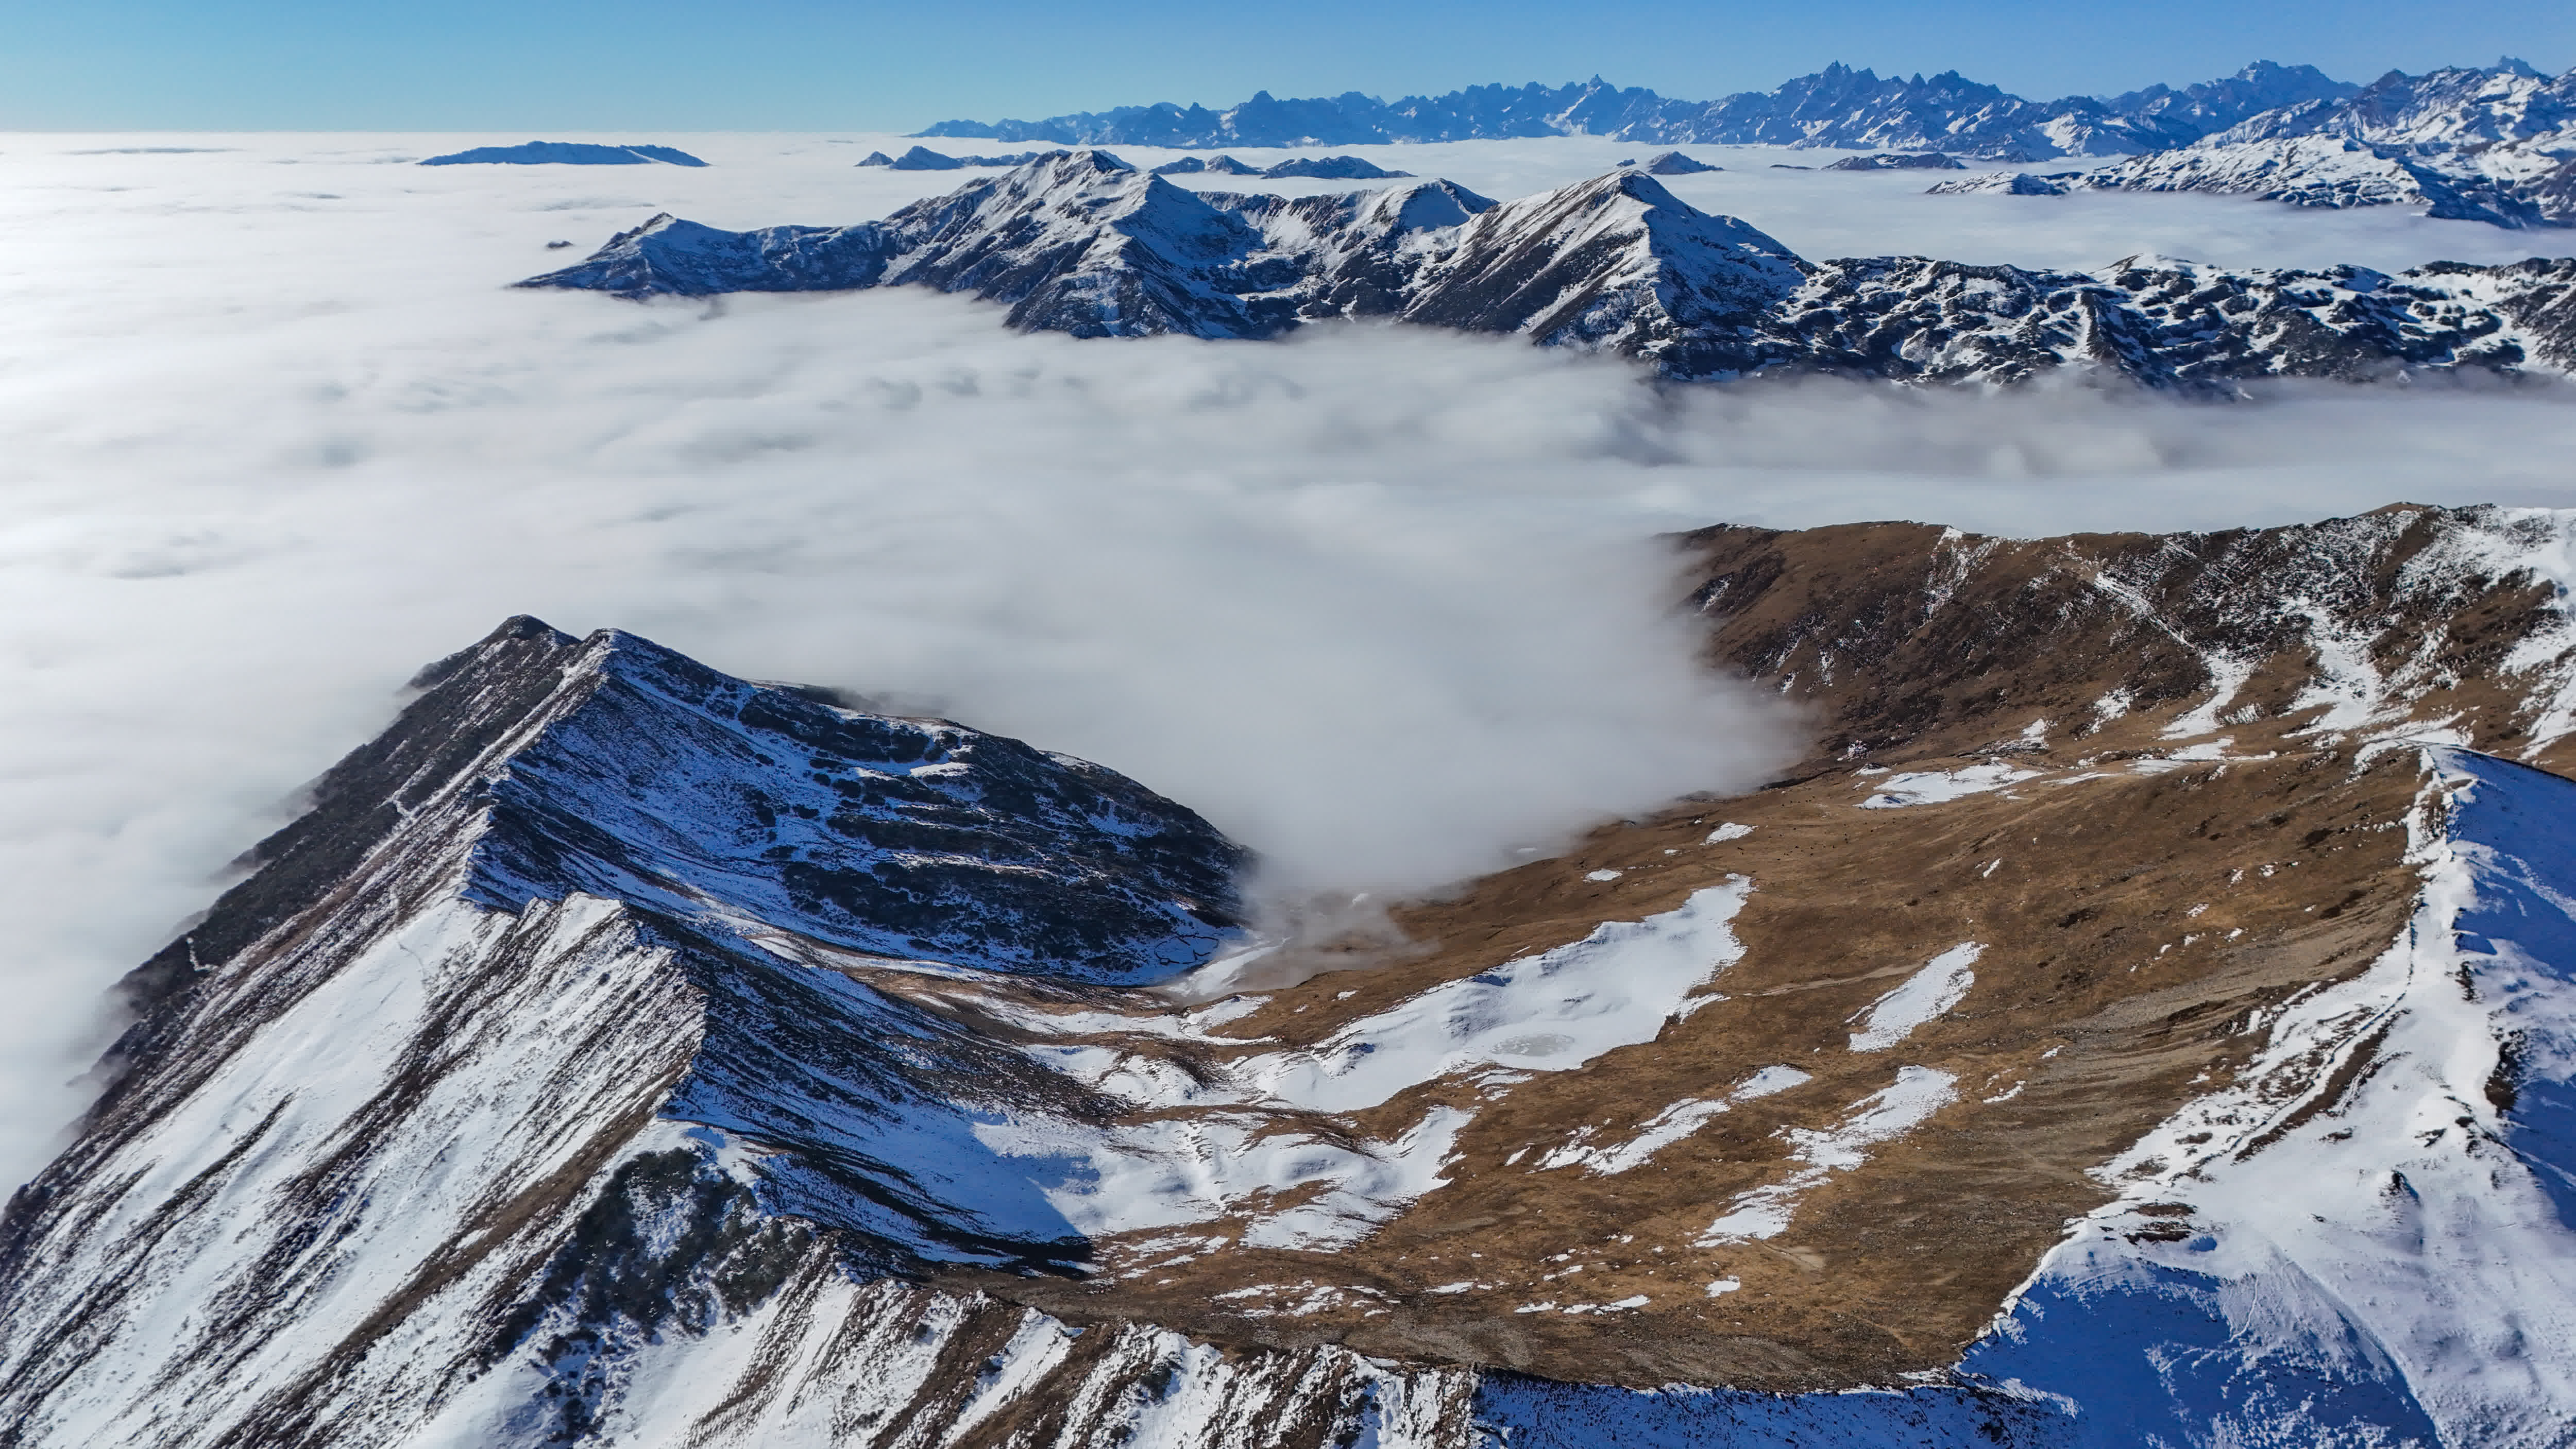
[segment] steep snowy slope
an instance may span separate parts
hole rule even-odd
[[[2132,259],[2092,276],[1892,257],[1809,263],[1740,219],[1699,213],[1637,167],[1499,206],[1448,182],[1422,181],[1381,192],[1297,199],[1189,192],[1099,151],[1064,151],[862,226],[723,233],[665,216],[616,237],[586,261],[518,285],[607,291],[623,297],[923,285],[1007,304],[1010,325],[1096,336],[1175,332],[1209,338],[1268,338],[1308,320],[1373,316],[1621,354],[1681,380],[1821,372],[1918,382],[2011,383],[2066,368],[2221,395],[2265,377],[2383,378],[2413,372],[2558,373],[2576,361],[2576,261],[2478,268],[2439,264],[2394,277],[2367,270],[2227,272],[2190,263]]]
[[[1465,330],[1519,332],[1542,343],[1600,348],[1646,359],[1680,376],[1701,375],[1740,367],[1732,348],[1707,362],[1698,353],[1749,331],[1804,281],[1804,265],[1775,240],[1735,218],[1709,216],[1687,206],[1642,171],[1627,169],[1585,184],[1490,209],[1458,228],[1449,250],[1421,274],[1401,315],[1406,321]]]
[[[2576,925],[2566,888],[2576,880],[2576,783],[2481,755],[2434,748],[2409,856],[2424,871],[2424,895],[2405,936],[2356,978],[2283,1002],[2266,1042],[2229,1089],[2197,1102],[2108,1167],[2123,1196],[2089,1216],[2043,1267],[1997,1335],[1968,1356],[1971,1370],[2048,1386],[2085,1404],[2086,1443],[2198,1442],[2214,1422],[2262,1425],[2277,1443],[2546,1444],[2564,1442],[2576,1365],[2576,1155],[2566,1134],[2576,1065]]]
[[[1679,540],[1714,658],[1805,704],[1818,729],[1811,759],[1753,796],[1696,799],[1392,915],[1403,940],[1235,938],[1237,851],[1185,810],[1105,771],[946,723],[872,716],[721,675],[629,635],[570,639],[523,619],[433,671],[395,728],[348,759],[207,919],[136,974],[142,1017],[82,1138],[11,1206],[0,1248],[0,1442],[33,1445],[1671,1445],[2551,1444],[2576,1414],[2570,1081],[2576,1081],[2576,861],[2562,847],[2576,730],[2569,514],[2404,508],[2299,529],[2008,541],[1913,525],[1710,530]]]
[[[2413,77],[2397,71],[2338,99],[2321,98],[2263,111],[2208,137],[2215,145],[2322,134],[2438,152],[2467,152],[2563,137],[2576,125],[2576,71],[2550,78],[2510,60],[2491,68],[2452,67]]]

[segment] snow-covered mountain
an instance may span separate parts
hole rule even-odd
[[[1483,85],[1437,97],[1409,96],[1391,103],[1354,92],[1331,98],[1279,100],[1265,91],[1223,111],[1166,103],[1024,121],[944,121],[916,134],[1081,145],[1194,147],[1323,145],[1506,138],[1574,134],[1673,144],[1766,144],[1946,151],[1994,159],[2023,160],[2062,155],[2117,155],[2173,147],[2277,108],[2350,96],[2356,89],[2307,66],[2284,67],[2265,60],[2225,79],[2176,90],[2160,85],[2111,99],[2027,100],[1955,74],[1886,78],[1838,64],[1764,92],[1743,92],[1710,102],[1676,100],[1594,79],[1561,87]]]
[[[2576,71],[2550,79],[2510,59],[2493,69],[2458,68],[2414,78],[2394,72],[2355,94],[2268,110],[2179,149],[2138,156],[2091,172],[2033,180],[2006,172],[1933,188],[1938,192],[2009,190],[2017,194],[2060,194],[2076,188],[2135,191],[2199,191],[2322,207],[2401,205],[2438,218],[2482,221],[2503,227],[2576,226]]]
[[[15,1449],[329,1445],[1539,1446],[2560,1445],[2576,1405],[2576,856],[2565,840],[2576,754],[2576,514],[2401,507],[2304,528],[2006,541],[1916,525],[1707,530],[1676,541],[1713,658],[1804,704],[1818,734],[1808,762],[1753,796],[1694,798],[1395,914],[1411,950],[1242,938],[1231,893],[1242,854],[1182,807],[1101,769],[946,722],[893,718],[726,676],[629,635],[570,638],[524,618],[426,673],[400,721],[319,783],[311,812],[254,853],[257,870],[128,983],[138,1011],[99,1109],[0,1225],[0,1439]]]
[[[2331,135],[2434,152],[2467,152],[2564,136],[2576,122],[2576,71],[2552,79],[2509,57],[2492,68],[2454,67],[2412,77],[2395,71],[2345,96],[2270,107],[2208,137],[2216,145],[2308,135]]]
[[[2011,383],[2068,370],[2219,394],[2270,377],[2378,378],[2413,372],[2559,373],[2576,361],[2576,260],[2483,268],[2438,264],[2394,276],[2356,268],[2232,272],[2182,261],[2134,258],[2086,275],[1893,257],[1809,262],[1740,220],[1697,212],[1635,166],[1501,206],[1442,180],[1305,200],[1190,192],[1095,149],[1056,153],[867,224],[725,232],[665,216],[617,236],[584,262],[519,285],[595,289],[626,297],[923,285],[1005,304],[1010,326],[1096,336],[1271,337],[1310,320],[1384,318],[1632,356],[1679,380],[1822,373],[1929,383]]]

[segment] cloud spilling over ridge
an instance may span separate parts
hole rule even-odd
[[[390,717],[402,678],[513,612],[641,632],[731,671],[890,695],[1106,763],[1190,804],[1268,856],[1274,889],[1419,890],[1689,790],[1745,788],[1795,745],[1794,724],[1698,666],[1657,532],[1725,518],[1786,526],[1899,515],[2019,533],[2288,521],[2410,499],[2570,501],[2576,409],[2543,395],[2299,393],[2225,410],[2069,390],[1992,399],[1851,387],[1658,390],[1624,367],[1495,340],[1368,327],[1320,328],[1283,345],[1014,337],[980,305],[904,292],[651,306],[499,290],[531,262],[508,179],[417,192],[408,167],[328,197],[100,193],[15,232],[0,402],[13,427],[0,478],[0,901],[15,929],[4,971],[17,1010],[0,1023],[0,1178],[32,1171],[81,1096],[66,1086],[108,1029],[97,993],[212,897],[221,864],[283,818],[281,800]]]

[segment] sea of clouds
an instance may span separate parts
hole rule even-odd
[[[1281,345],[1016,337],[988,306],[905,292],[644,305],[503,287],[665,207],[718,225],[862,220],[958,178],[851,168],[880,138],[606,136],[685,145],[711,168],[414,168],[409,158],[501,137],[0,137],[0,917],[12,926],[0,967],[0,1180],[33,1172],[85,1098],[75,1079],[117,1024],[103,990],[219,890],[225,863],[284,818],[297,788],[389,720],[410,673],[522,611],[571,631],[626,627],[747,676],[814,681],[897,699],[1109,764],[1193,806],[1262,853],[1273,894],[1424,890],[1688,791],[1745,788],[1799,748],[1794,718],[1698,666],[1662,532],[1722,520],[1784,526],[1902,516],[2010,533],[2262,525],[2411,500],[2576,503],[2576,407],[2554,390],[2301,391],[2217,407],[2065,388],[1995,398],[1827,384],[1742,390],[1657,388],[1622,364],[1386,326],[1317,328]],[[1919,178],[1774,172],[1757,152],[1698,187],[1811,255],[1907,250],[2073,266],[2143,250],[2229,261],[2504,259],[2546,235],[2178,197],[1922,198]],[[1573,140],[1370,151],[1501,196],[1586,175],[1633,149]]]

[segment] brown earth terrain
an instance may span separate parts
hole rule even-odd
[[[1809,708],[1818,740],[1810,760],[1750,797],[1685,800],[1653,818],[1604,827],[1567,852],[1392,911],[1404,949],[1368,935],[1296,945],[1310,974],[1222,1029],[1244,1049],[1106,1032],[1096,1039],[1221,1079],[1229,1057],[1311,1044],[1421,991],[1678,906],[1695,891],[1749,877],[1752,891],[1732,927],[1744,953],[1651,1042],[1611,1050],[1570,1071],[1443,1077],[1343,1119],[1281,1113],[1277,1130],[1384,1140],[1442,1101],[1474,1112],[1438,1187],[1368,1237],[1335,1253],[1242,1247],[1221,1222],[1188,1247],[1151,1233],[1103,1241],[1088,1279],[951,1273],[949,1282],[1080,1321],[1145,1320],[1226,1345],[1334,1344],[1386,1359],[1493,1365],[1574,1382],[1715,1383],[1783,1391],[1884,1383],[1951,1364],[2073,1219],[2118,1195],[2100,1168],[2188,1099],[2228,1085],[2261,1041],[2266,1008],[2364,968],[2404,930],[2415,900],[2406,851],[2423,732],[2557,766],[2569,748],[2545,719],[2563,656],[2531,650],[2562,626],[2552,589],[2459,543],[2463,515],[2402,508],[2306,529],[2011,542],[1902,523],[1785,533],[1721,527],[1682,539],[1713,658]],[[1948,1073],[1956,1100],[1837,1171],[1811,1173],[1777,1236],[1710,1238],[1714,1219],[1803,1169],[1793,1156],[1894,1084],[1901,1068]],[[1982,946],[1965,998],[1893,1045],[1857,1050],[1854,1020],[1937,956],[1969,942]],[[1625,1144],[1674,1104],[1717,1100],[1767,1066],[1809,1074],[1789,1089],[1732,1104],[1623,1171],[1547,1161],[1550,1151]],[[968,993],[872,971],[876,982],[997,1030]],[[1150,1015],[1170,1007],[1142,994],[1094,992],[1080,1002]],[[2189,1204],[2152,1204],[2133,1231],[2172,1235]],[[1973,791],[1887,809],[1889,792],[1963,789]],[[1066,997],[1031,991],[1015,1004],[1057,1010]]]

